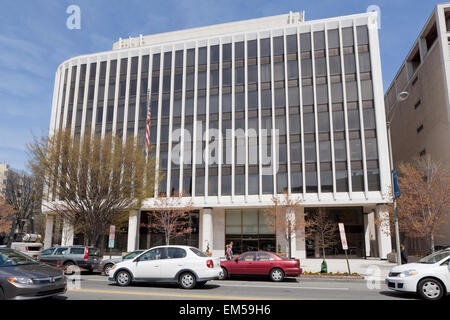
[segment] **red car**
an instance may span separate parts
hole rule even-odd
[[[223,272],[221,279],[226,279],[233,275],[268,275],[272,281],[283,281],[286,276],[299,276],[302,272],[299,259],[290,259],[278,256],[278,255],[271,252],[261,251],[252,251],[243,253],[239,257],[232,260],[221,261],[221,265]]]

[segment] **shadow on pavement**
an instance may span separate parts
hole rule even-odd
[[[232,277],[225,280],[223,281],[243,281],[241,280],[250,281],[260,281],[270,283],[275,283],[266,276],[237,276],[233,275]],[[277,282],[280,283],[295,283],[300,281],[300,279],[293,277],[287,277],[281,282]]]
[[[134,283],[126,287],[127,288],[173,288],[183,290],[178,284],[172,283],[166,283],[168,284],[162,283]],[[203,285],[195,287],[194,289],[209,290],[218,288],[221,286],[220,285],[213,284],[207,283]],[[124,288],[120,286],[115,283],[109,283],[108,286],[111,287]]]
[[[416,300],[420,298],[415,294],[413,293],[407,293],[392,291],[380,291],[379,293],[382,295],[390,297],[401,298],[407,299],[411,300],[412,299]]]

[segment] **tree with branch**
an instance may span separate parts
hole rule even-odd
[[[13,211],[11,207],[1,195],[0,197],[0,245],[4,245],[3,244],[6,238],[6,236],[9,232],[11,227],[13,214]]]
[[[193,210],[192,201],[184,198],[182,194],[177,196],[169,197],[162,193],[154,202],[152,214],[149,224],[140,224],[144,227],[146,227],[151,231],[164,234],[165,244],[169,245],[171,240],[179,236],[193,232],[192,231],[189,212]]]
[[[142,143],[141,145],[133,136],[123,141],[122,137],[107,135],[103,137],[96,134],[80,136],[72,136],[70,130],[61,130],[48,137],[37,138],[27,147],[32,157],[29,164],[35,176],[41,180],[47,191],[47,198],[43,204],[51,213],[55,214],[72,226],[75,232],[83,233],[89,245],[96,245],[100,235],[104,233],[109,225],[122,220],[129,210],[139,209],[143,199],[152,196],[154,192],[155,177],[154,154],[150,153],[147,162]]]
[[[440,228],[446,220],[450,213],[450,172],[441,164],[432,160],[429,156],[409,162],[399,164],[399,184],[401,192],[401,196],[397,199],[398,208],[399,226],[401,230],[409,237],[429,239],[430,250],[434,253],[435,239],[440,236]]]
[[[313,236],[317,237],[318,241],[317,245],[322,251],[322,257],[324,261],[326,258],[325,249],[332,247],[338,243],[337,232],[338,232],[337,223],[332,219],[323,211],[320,210],[308,215],[308,236]]]
[[[288,243],[288,257],[292,258],[292,241],[295,236],[297,231],[304,230],[306,225],[302,209],[302,201],[299,199],[295,199],[287,193],[285,193],[281,196],[276,195],[272,197],[272,205],[265,209],[264,213],[267,226],[271,231],[282,236],[284,240]]]
[[[19,234],[23,232],[26,225],[30,226],[28,231],[34,234],[34,228],[33,219],[36,214],[40,212],[41,200],[41,189],[34,178],[25,172],[21,171],[9,170],[7,173],[4,194],[5,201],[10,206],[12,213],[9,218],[11,221],[11,225],[8,242],[8,246],[11,246],[11,244],[14,240],[17,229]]]

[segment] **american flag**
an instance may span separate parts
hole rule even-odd
[[[145,140],[146,144],[146,155],[148,156],[149,149],[150,143],[150,129],[151,113],[150,102],[151,104],[150,98],[151,94],[149,89],[147,96],[147,119],[146,132],[146,136]]]

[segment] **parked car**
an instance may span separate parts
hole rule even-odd
[[[127,286],[134,282],[155,282],[178,283],[183,289],[191,289],[195,287],[204,285],[207,281],[218,279],[221,273],[220,263],[219,258],[212,258],[196,248],[187,246],[159,246],[148,250],[133,259],[126,260],[115,265],[111,269],[109,273],[109,280],[114,281],[120,286]]]
[[[44,262],[53,266],[62,267],[67,270],[72,266],[77,266],[82,269],[87,270],[91,272],[94,270],[98,269],[100,262],[102,257],[99,249],[94,247],[80,246],[61,246],[59,247],[52,247],[41,252],[41,256],[40,261]]]
[[[7,248],[0,248],[0,300],[6,299],[23,300],[49,297],[65,293],[66,291],[66,278],[60,269],[44,264],[19,251]]]
[[[250,251],[242,254],[233,260],[221,261],[222,274],[221,279],[226,279],[231,276],[240,275],[240,276],[259,275],[264,275],[269,276],[271,280],[276,282],[283,281],[285,277],[293,276],[295,277],[301,274],[302,272],[299,259],[290,259],[283,257],[271,252],[263,251]]]
[[[439,300],[445,295],[450,294],[450,249],[446,249],[434,253],[419,260],[418,262],[406,264],[392,268],[386,280],[389,289],[402,292],[418,293],[423,299],[430,300]]]
[[[40,259],[41,251],[43,246],[42,243],[24,242],[12,242],[11,245],[11,249],[14,249],[28,255],[34,259],[38,260]]]
[[[103,275],[108,275],[111,268],[116,264],[125,260],[133,259],[134,258],[145,251],[146,250],[136,250],[119,257],[110,259],[102,260],[99,266],[99,270],[105,274]]]

